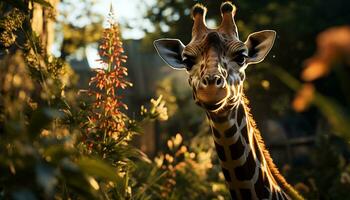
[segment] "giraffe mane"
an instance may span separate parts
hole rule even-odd
[[[260,132],[252,115],[249,106],[249,101],[246,97],[245,95],[242,95],[243,104],[247,119],[251,125],[254,130],[254,136],[257,142],[257,144],[260,148],[264,157],[268,167],[273,177],[279,184],[283,190],[285,190],[287,194],[291,196],[292,199],[301,200],[305,199],[285,180],[285,179],[281,174],[278,169],[274,163],[272,158],[268,150],[267,149]]]

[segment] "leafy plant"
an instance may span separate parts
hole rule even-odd
[[[8,55],[2,56],[0,63],[1,67],[0,82],[0,160],[0,198],[11,199],[22,199],[26,198],[35,199],[107,199],[112,198],[123,199],[132,198],[134,187],[139,182],[134,178],[133,169],[137,167],[136,160],[141,161],[147,166],[153,166],[144,154],[130,144],[133,135],[140,132],[134,120],[130,120],[121,110],[127,106],[121,102],[122,97],[119,90],[131,84],[124,79],[128,72],[121,64],[127,58],[123,55],[118,26],[113,24],[112,28],[106,30],[101,47],[102,63],[110,64],[106,71],[100,70],[91,82],[91,89],[88,93],[95,98],[90,106],[89,101],[78,102],[74,88],[74,74],[65,62],[48,54],[41,43],[41,38],[29,28],[30,15],[14,8],[1,20],[2,31],[15,38],[0,50]],[[166,116],[164,105],[160,100],[154,100],[153,107],[143,113],[147,119],[154,119],[159,116]],[[143,182],[146,187],[149,182]]]

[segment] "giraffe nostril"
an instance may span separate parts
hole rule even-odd
[[[221,77],[220,79],[219,77],[216,81],[216,86],[220,86],[222,83]]]
[[[206,87],[207,86],[209,85],[208,78],[206,75],[205,77],[203,77],[201,81],[202,85]]]
[[[221,76],[216,76],[216,79],[215,84],[217,88],[222,88],[224,85],[224,78]]]
[[[223,88],[225,84],[224,77],[220,75],[208,75],[204,76],[201,80],[201,83],[202,87],[206,88],[207,87],[210,85],[212,85],[217,88]]]

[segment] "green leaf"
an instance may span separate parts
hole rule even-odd
[[[76,164],[67,159],[63,159],[61,165],[62,169],[61,170],[62,175],[63,175],[66,186],[76,194],[78,194],[84,197],[83,199],[96,199],[96,192],[91,186],[88,181],[86,177],[86,174],[83,173]]]
[[[64,158],[69,156],[70,155],[71,155],[75,153],[69,149],[68,151],[65,147],[66,146],[64,146],[60,144],[51,144],[49,147],[45,148],[43,154],[45,157],[49,157],[51,158],[53,162],[58,161],[59,161]]]
[[[35,2],[45,7],[48,7],[53,8],[53,6],[48,2],[44,0],[32,0]]]
[[[117,170],[103,161],[102,160],[94,159],[86,157],[83,157],[83,158],[79,160],[77,164],[84,173],[100,178],[101,178],[112,181],[117,182],[121,179],[120,178],[117,174]]]
[[[30,120],[29,129],[30,133],[34,135],[38,134],[40,131],[42,129],[47,125],[53,120],[56,119],[61,118],[63,117],[63,113],[55,109],[47,108],[42,108],[44,109],[40,109],[34,112]]]

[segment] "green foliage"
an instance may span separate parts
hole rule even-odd
[[[66,124],[69,112],[69,106],[75,102],[71,94],[76,92],[67,88],[73,79],[68,66],[58,59],[46,54],[41,46],[40,39],[33,31],[22,28],[22,24],[30,20],[23,18],[28,16],[14,8],[2,20],[2,30],[15,38],[7,45],[2,46],[1,52],[9,53],[1,58],[0,90],[1,94],[0,103],[1,110],[0,115],[0,153],[0,170],[2,175],[0,179],[0,197],[6,199],[41,198],[50,199],[54,197],[64,199],[72,195],[78,197],[93,198],[97,197],[96,185],[92,176],[105,178],[109,181],[113,176],[105,177],[116,173],[100,159],[82,159],[80,150],[75,147],[81,136],[80,132],[75,124]],[[16,48],[13,54],[5,50]],[[20,36],[22,41],[16,39]],[[12,25],[6,27],[6,24]]]
[[[184,136],[185,140],[189,140],[195,136],[198,132],[204,131],[203,127],[207,126],[205,114],[199,107],[195,105],[192,98],[192,94],[191,90],[187,87],[186,82],[181,80],[181,77],[170,75],[163,79],[158,82],[156,93],[158,95],[162,95],[168,109],[169,119],[167,123],[161,124],[161,128],[167,133],[171,134],[171,132],[179,132],[186,133]]]
[[[68,104],[74,100],[68,97],[75,92],[64,87],[71,85],[72,76],[67,65],[55,58],[48,55],[44,52],[39,38],[31,29],[26,30],[22,27],[28,27],[28,15],[13,8],[5,18],[10,23],[15,23],[18,18],[27,17],[16,28],[5,30],[14,35],[16,39],[9,45],[2,47],[2,52],[9,52],[1,59],[1,96],[0,103],[1,111],[0,115],[1,143],[0,168],[2,176],[0,182],[1,198],[9,199],[38,198],[63,198],[67,196],[65,189],[70,187],[77,196],[82,195],[88,197],[96,197],[96,192],[90,184],[88,178],[76,164],[76,159],[80,157],[80,153],[74,146],[79,136],[78,127],[66,123]],[[6,18],[11,15],[19,15],[12,18]],[[11,48],[11,53],[7,48]]]
[[[230,197],[224,183],[224,179],[222,174],[219,174],[220,169],[213,166],[212,159],[215,155],[213,148],[202,142],[210,138],[206,135],[199,135],[190,142],[187,146],[183,143],[185,142],[180,134],[176,134],[176,136],[170,138],[167,142],[167,146],[166,153],[161,153],[154,159],[155,165],[152,169],[150,174],[151,179],[156,173],[161,174],[153,181],[154,185],[148,186],[144,193],[141,193],[140,199],[166,199],[173,200],[186,198],[187,199],[226,199]],[[137,195],[134,197],[138,198],[140,196]],[[140,166],[145,170],[144,166]]]
[[[6,48],[10,47],[15,41],[16,40],[16,36],[15,32],[19,29],[21,28],[25,18],[25,15],[17,9],[13,9],[11,12],[7,13],[7,14],[0,22],[0,28],[2,31],[2,33],[0,37],[1,46],[3,46]]]

